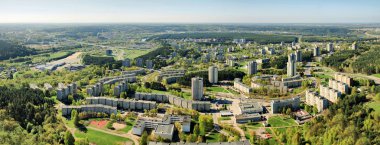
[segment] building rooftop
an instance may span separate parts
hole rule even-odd
[[[155,130],[155,133],[164,134],[173,134],[174,129],[174,125],[173,124],[169,124],[167,125],[158,125]]]

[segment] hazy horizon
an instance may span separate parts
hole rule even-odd
[[[324,0],[314,1],[292,0],[285,1],[281,0],[270,0],[266,1],[254,0],[237,0],[233,1],[227,0],[147,0],[140,1],[134,0],[116,0],[112,1],[100,0],[53,0],[2,0],[0,7],[0,23],[121,23],[178,24],[272,24],[303,24],[328,24],[351,23],[380,23],[380,1],[372,0],[357,1],[353,0]]]

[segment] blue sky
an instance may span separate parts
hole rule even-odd
[[[190,23],[380,23],[380,0],[0,0],[0,23],[88,23],[96,22],[105,23]]]

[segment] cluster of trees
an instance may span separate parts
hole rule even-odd
[[[83,64],[88,65],[92,65],[107,66],[108,68],[115,69],[119,69],[122,65],[122,61],[117,61],[112,57],[95,56],[92,56],[88,54],[87,54],[83,56],[82,59]]]
[[[229,139],[224,141],[228,141],[230,142],[234,141],[238,141],[240,138],[240,133],[237,129],[230,125],[224,125],[226,124],[220,126],[225,130],[226,130],[234,135],[229,137],[231,138],[227,138]]]
[[[37,51],[34,49],[30,49],[23,46],[18,45],[10,43],[6,41],[2,40],[0,40],[0,60],[6,60],[10,58],[20,57],[24,56],[33,55],[37,54]]]
[[[354,92],[346,96],[341,100],[337,103],[332,105],[320,116],[318,116],[303,126],[302,130],[295,128],[288,131],[284,134],[280,134],[279,136],[287,136],[281,139],[284,143],[289,142],[293,143],[310,144],[316,144],[320,143],[329,144],[354,144],[361,145],[378,144],[380,141],[379,133],[380,135],[380,115],[371,108],[366,107],[365,102],[367,101],[365,95]]]
[[[343,50],[341,51],[335,52],[334,54],[329,57],[326,58],[322,60],[322,64],[327,66],[331,67],[336,70],[342,70],[343,68],[348,66],[348,64],[345,64],[345,62],[346,60],[351,58],[360,53],[356,50]]]
[[[187,39],[185,38],[202,39],[214,38],[216,39],[228,41],[232,41],[234,39],[245,39],[248,41],[254,41],[261,44],[276,43],[284,42],[288,43],[295,42],[297,41],[297,37],[292,36],[278,35],[261,34],[249,33],[239,33],[225,32],[221,33],[213,32],[211,33],[188,33],[168,34],[164,34],[153,36],[149,39]]]
[[[183,108],[175,107],[170,107],[172,108],[167,108],[166,110],[166,114],[181,115],[187,115],[191,116],[192,119],[196,120],[198,119],[200,115],[199,112],[195,111],[197,110]]]
[[[164,85],[159,82],[145,82],[144,85],[145,88],[147,88],[155,90],[166,91],[167,90],[165,86],[166,85]]]
[[[12,87],[0,86],[0,144],[62,144],[66,142],[64,136],[66,129],[63,123],[60,119],[56,118],[56,111],[54,107],[54,100],[47,96],[40,90],[35,90],[25,87],[18,88]]]
[[[191,78],[198,76],[199,77],[203,78],[203,85],[207,87],[212,85],[208,80],[208,71],[200,71],[196,72],[193,72],[185,74],[185,76],[177,80],[177,82],[181,85],[187,86],[191,86]],[[218,80],[233,80],[236,78],[244,78],[242,77],[246,74],[244,72],[234,69],[226,69],[224,70],[220,70],[218,73]]]
[[[282,69],[286,68],[288,59],[289,58],[285,55],[281,55],[281,56],[274,58],[273,57],[270,61],[270,66],[277,69]]]
[[[362,54],[351,64],[352,72],[357,73],[363,73],[367,74],[380,73],[380,47],[378,44],[377,47],[374,48],[367,52]]]

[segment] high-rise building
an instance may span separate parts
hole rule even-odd
[[[141,58],[137,58],[136,61],[136,66],[141,67],[143,67],[143,59]]]
[[[257,72],[257,63],[254,61],[250,61],[249,63],[248,61],[247,67],[248,73],[246,74],[251,75],[258,73]]]
[[[202,100],[203,98],[203,78],[197,77],[195,77],[191,79],[192,87],[192,99],[195,100]]]
[[[358,43],[354,42],[351,47],[353,49],[351,50],[356,50],[357,48],[357,44]]]
[[[122,61],[122,65],[126,67],[130,67],[131,63],[130,65],[130,59],[127,58]]]
[[[332,44],[331,42],[327,44],[327,51],[330,52],[334,52],[333,42]]]
[[[301,50],[296,50],[295,54],[296,56],[296,61],[301,62],[302,62],[302,54]]]
[[[111,56],[113,52],[112,50],[108,49],[106,51],[106,55],[109,56]]]
[[[320,56],[320,48],[319,47],[315,47],[313,50],[313,56],[315,57]]]
[[[292,53],[288,55],[287,70],[287,75],[288,77],[292,77],[296,75],[296,55]]]
[[[208,78],[210,83],[215,84],[218,82],[218,68],[215,66],[210,66],[208,70]]]
[[[149,69],[153,69],[153,61],[151,60],[146,60],[146,68]]]

